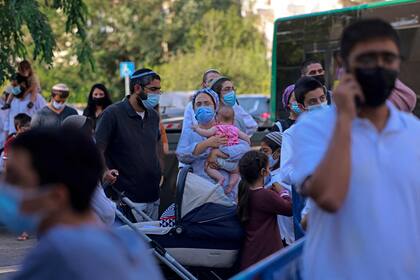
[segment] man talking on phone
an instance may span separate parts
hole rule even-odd
[[[390,103],[386,101],[394,87],[400,68],[400,43],[397,33],[389,23],[378,19],[366,19],[352,24],[343,31],[341,42],[341,54],[347,73],[342,77],[339,85],[334,91],[335,106],[304,116],[296,125],[297,137],[293,145],[298,147],[294,155],[295,171],[291,178],[298,190],[315,202],[308,215],[308,230],[303,259],[303,279],[420,279],[420,205],[420,144],[420,122],[416,117],[399,111]]]

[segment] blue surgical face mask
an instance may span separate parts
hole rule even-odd
[[[270,172],[269,175],[265,176],[264,181],[264,186],[268,186],[270,183],[272,179],[272,176]]]
[[[296,102],[292,102],[291,106],[291,110],[297,114],[301,114],[302,112],[302,111],[298,105],[298,103]]]
[[[18,96],[22,91],[21,87],[19,86],[15,87],[14,86],[11,90],[11,92],[14,96]]]
[[[275,159],[274,160],[273,155],[270,155],[268,156],[270,169],[272,168],[278,163],[279,159]]]
[[[236,103],[236,96],[235,91],[231,90],[233,91],[231,91],[227,93],[223,96],[223,103],[228,106],[231,107],[233,107]]]
[[[66,105],[65,103],[61,103],[54,100],[52,103],[52,107],[56,109],[57,110],[62,110]]]
[[[21,213],[20,209],[23,198],[24,197],[23,192],[18,189],[3,182],[0,185],[0,223],[4,224],[8,229],[10,231],[16,234],[19,234],[25,231],[29,233],[35,233],[39,225],[40,221],[40,217],[33,215],[28,215]]]
[[[308,111],[312,111],[326,108],[328,105],[328,103],[327,102],[323,102],[323,103],[315,105],[308,106]]]
[[[197,108],[195,111],[195,117],[198,123],[201,124],[207,124],[213,120],[215,116],[215,112],[213,108],[211,107],[205,106],[204,106]]]
[[[146,100],[142,100],[143,103],[146,108],[151,109],[152,109],[158,105],[160,100],[160,94],[157,94],[149,93]]]

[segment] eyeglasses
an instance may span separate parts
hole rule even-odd
[[[152,92],[157,92],[161,93],[161,87],[149,87],[145,86],[144,88]]]
[[[372,51],[372,52],[363,53],[357,56],[355,60],[358,64],[368,67],[374,67],[378,65],[379,61],[383,61],[381,62],[386,65],[391,65],[396,62],[401,60],[401,56],[398,54],[391,52],[386,51],[380,52],[376,52]]]

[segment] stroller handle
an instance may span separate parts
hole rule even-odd
[[[124,192],[119,191],[115,186],[111,184],[106,183],[104,184],[103,185],[103,189],[106,190],[110,188],[112,189],[112,191],[116,193],[120,201],[121,200],[123,202],[130,208],[136,212],[141,216],[147,221],[153,221],[145,212],[140,209],[138,209],[134,203],[126,196],[125,197]]]

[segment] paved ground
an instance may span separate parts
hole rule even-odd
[[[17,241],[16,236],[10,234],[6,232],[4,228],[0,227],[0,280],[8,279],[21,263],[23,258],[30,248],[32,248],[36,242],[36,240],[33,236],[32,238],[26,241]]]

